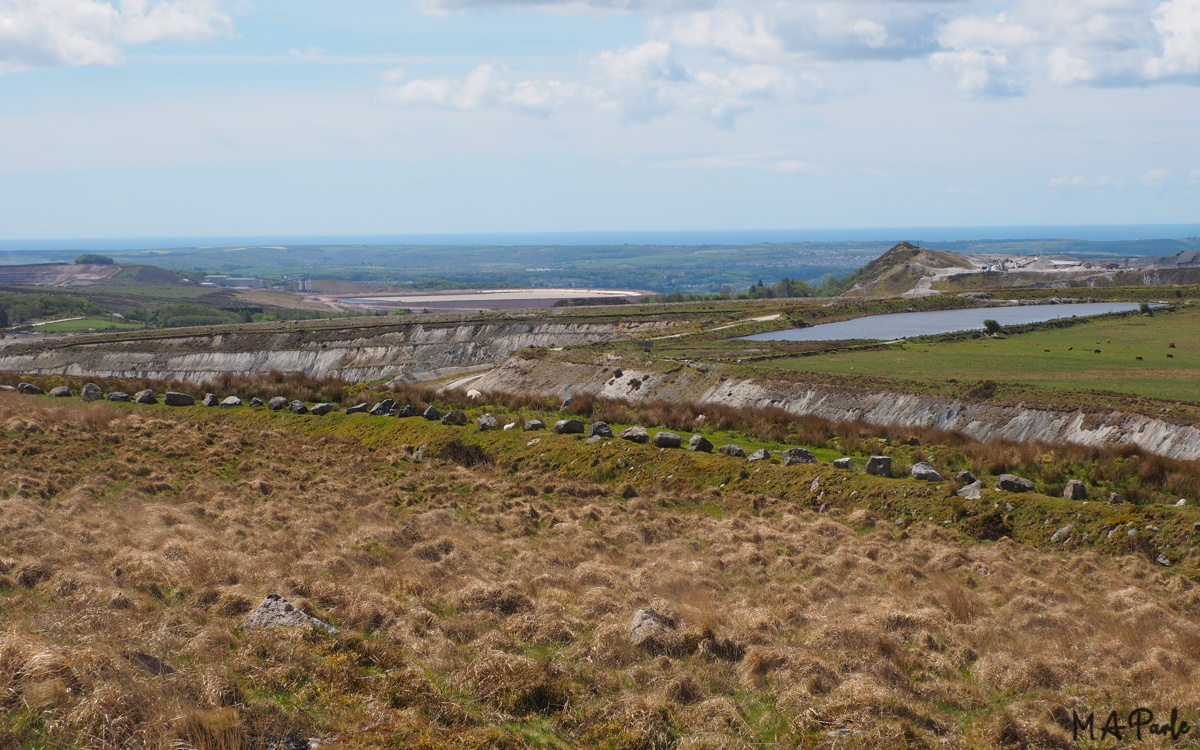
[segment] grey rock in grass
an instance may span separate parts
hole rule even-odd
[[[242,400],[236,396],[229,396],[221,401],[218,406],[221,408],[227,408],[240,407],[242,404]]]
[[[635,647],[643,647],[652,646],[656,638],[674,630],[674,623],[671,619],[660,614],[652,609],[640,609],[634,614],[630,627],[630,640]]]
[[[137,392],[134,397],[134,402],[145,405],[152,405],[157,403],[157,398],[154,391],[148,389]]]
[[[956,492],[957,496],[967,499],[971,499],[976,500],[981,499],[983,490],[985,486],[983,482],[977,480],[961,488]]]
[[[17,388],[20,393],[28,395],[40,395],[44,393],[43,389],[35,385],[28,383],[20,383]]]
[[[1087,499],[1087,491],[1085,485],[1079,480],[1073,479],[1068,481],[1063,493],[1064,498],[1075,500],[1083,500]]]
[[[1067,537],[1075,526],[1074,522],[1069,524],[1059,529],[1052,535],[1050,541],[1055,543],[1061,541]]]
[[[304,402],[297,400],[293,400],[290,405],[290,411],[295,414],[303,415],[308,413],[308,409]]]
[[[453,426],[463,426],[467,424],[467,418],[465,414],[462,410],[452,410],[440,419],[442,425]]]
[[[815,463],[816,459],[815,455],[811,452],[802,448],[793,448],[785,450],[781,453],[784,466],[789,466],[799,464],[808,464]]]
[[[319,403],[311,408],[311,414],[318,416],[323,416],[336,410],[336,405],[332,403]]]
[[[557,421],[554,426],[554,432],[560,434],[583,434],[585,431],[585,426],[583,422],[577,419],[566,419]]]
[[[853,466],[853,460],[849,457],[843,457],[834,460],[833,465],[836,468],[844,470],[851,470]]]
[[[542,421],[535,419],[524,421],[523,430],[526,431],[535,431],[545,429],[545,425]]]
[[[646,428],[639,426],[633,426],[621,431],[619,438],[641,444],[649,443],[649,434]]]
[[[866,472],[872,475],[886,477],[892,477],[892,459],[887,456],[871,456],[868,461],[866,467]]]
[[[682,444],[681,436],[672,432],[661,431],[655,434],[653,438],[653,444],[658,447],[663,448],[679,448]]]
[[[593,445],[602,442],[605,438],[598,435],[593,436],[589,437],[585,440],[585,444],[589,445]]]
[[[429,446],[429,443],[425,443],[420,446],[417,449],[413,454],[413,459],[419,461],[424,460],[424,456],[425,452]]]
[[[431,421],[437,421],[441,419],[441,413],[433,406],[429,406],[422,415],[424,419]]]
[[[1010,492],[1019,493],[1032,492],[1035,487],[1032,481],[1010,474],[1001,474],[996,481],[996,486],[1000,489]]]
[[[250,401],[250,406],[255,408],[262,407],[265,405],[262,399],[258,397],[252,397]]]
[[[913,478],[923,481],[938,482],[943,481],[942,475],[938,472],[929,464],[925,462],[919,462],[912,467],[911,474]]]
[[[400,418],[406,418],[419,416],[422,414],[414,405],[408,404],[399,409],[393,409],[390,415]]]
[[[396,405],[393,399],[386,399],[370,407],[369,414],[373,416],[386,416],[393,410]]]
[[[964,485],[976,483],[977,479],[971,472],[964,470],[956,473],[955,476],[955,480]]]
[[[49,395],[56,398],[61,398],[70,396],[70,388],[66,386],[58,386],[50,390]]]
[[[220,401],[216,395],[208,392],[201,402],[205,407],[217,407],[220,405]]]
[[[769,461],[771,457],[770,452],[764,448],[750,454],[747,460],[751,462],[756,461]]]
[[[591,424],[588,428],[587,434],[591,437],[611,438],[615,435],[610,427],[606,422],[598,421]]]
[[[85,402],[91,402],[101,400],[103,399],[103,392],[100,387],[93,383],[88,383],[82,388],[81,395],[81,399]]]
[[[499,426],[499,422],[494,416],[489,413],[485,413],[476,419],[477,426],[480,431],[496,430]]]
[[[308,615],[298,609],[279,594],[272,593],[265,598],[258,608],[254,611],[246,622],[245,627],[261,627],[265,628],[280,627],[295,627],[312,626],[326,631],[332,634],[338,634],[338,629],[314,617]]]
[[[744,458],[746,455],[745,451],[739,446],[735,444],[727,444],[721,446],[717,449],[719,453],[731,457]]]
[[[128,403],[132,401],[130,395],[123,392],[115,391],[108,394],[106,398],[111,402],[115,402]]]
[[[1121,505],[1125,502],[1123,497],[1119,494],[1115,492],[1110,492],[1108,500],[1108,504],[1113,505]]]
[[[285,397],[281,396],[277,396],[270,399],[267,404],[267,409],[274,411],[280,411],[289,408],[291,402]]]
[[[351,414],[368,413],[368,404],[362,403],[350,407],[346,409],[346,414]]]
[[[16,392],[18,389],[12,386],[6,385],[0,385],[0,392]]]
[[[185,406],[190,406],[194,405],[195,401],[194,397],[188,394],[176,392],[167,392],[164,396],[163,403],[168,406],[178,407]]]
[[[692,436],[688,444],[688,450],[696,452],[712,453],[714,447],[713,443],[703,436],[697,434]]]

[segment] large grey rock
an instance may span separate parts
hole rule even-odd
[[[649,443],[649,434],[646,428],[639,426],[632,426],[622,431],[619,436],[622,439],[641,444]]]
[[[735,444],[727,444],[719,447],[717,452],[730,457],[744,458],[746,455],[745,451],[739,446]]]
[[[274,411],[280,411],[289,408],[291,402],[285,397],[281,396],[277,396],[270,399],[267,404],[267,409]]]
[[[1011,492],[1017,493],[1030,492],[1034,490],[1035,486],[1033,482],[1029,480],[1010,474],[1003,474],[996,478],[996,486],[1000,489]]]
[[[640,609],[634,614],[630,627],[630,640],[635,647],[652,647],[659,636],[664,635],[674,630],[674,623],[668,618],[651,609]]]
[[[976,481],[961,488],[956,492],[957,496],[967,499],[977,500],[982,498],[982,490],[986,488],[983,482],[976,480]]]
[[[242,400],[236,396],[228,396],[219,403],[219,408],[227,408],[240,407],[242,404]]]
[[[154,391],[147,389],[138,392],[134,397],[134,401],[137,403],[147,405],[152,405],[157,403],[157,398]]]
[[[405,406],[397,408],[393,408],[389,414],[389,416],[400,418],[405,418],[421,416],[421,411],[411,404],[406,404]]]
[[[1083,500],[1087,499],[1087,491],[1085,485],[1080,480],[1072,479],[1067,484],[1063,493],[1064,498],[1075,500]]]
[[[183,406],[193,406],[195,402],[195,398],[188,394],[176,392],[167,392],[164,396],[163,403],[168,406],[178,407]]]
[[[392,411],[396,404],[393,399],[386,399],[372,406],[369,411],[369,414],[375,416],[387,416]]]
[[[308,413],[308,409],[305,403],[298,400],[293,400],[290,405],[290,411],[295,414],[303,415]]]
[[[892,477],[892,459],[887,456],[871,456],[868,461],[866,467],[866,473],[873,475],[887,477]]]
[[[477,427],[480,431],[496,430],[499,426],[499,423],[497,419],[489,413],[485,413],[476,419]]]
[[[614,437],[614,434],[610,426],[606,422],[598,421],[593,423],[589,426],[587,434],[591,437],[610,438]]]
[[[368,413],[368,405],[365,403],[361,403],[350,407],[346,409],[346,414]]]
[[[844,470],[851,470],[853,466],[853,460],[849,457],[844,457],[833,460],[833,467]]]
[[[81,395],[81,399],[85,402],[93,402],[103,399],[103,392],[100,387],[93,383],[88,383],[82,388]]]
[[[535,419],[524,421],[523,430],[526,431],[535,431],[545,429],[545,425],[542,421]]]
[[[467,418],[464,412],[460,410],[452,410],[441,419],[441,424],[449,426],[462,426],[467,424]]]
[[[219,407],[220,401],[216,395],[208,392],[201,402],[205,407]]]
[[[655,434],[652,441],[655,446],[662,448],[679,448],[682,444],[681,436],[672,432],[661,431]]]
[[[43,389],[35,385],[28,383],[20,383],[18,386],[18,391],[23,394],[30,395],[40,395],[44,393]]]
[[[924,481],[937,482],[944,481],[942,475],[938,472],[929,464],[925,462],[919,462],[912,467],[911,474],[913,478]]]
[[[425,451],[428,449],[429,445],[428,443],[424,443],[416,449],[413,455],[414,460],[420,461],[424,460],[425,455]]]
[[[258,608],[254,611],[246,622],[245,627],[261,627],[265,628],[280,627],[295,627],[312,626],[326,631],[332,634],[338,634],[338,629],[314,617],[308,615],[298,609],[279,594],[272,593],[265,598]]]
[[[971,472],[963,470],[956,473],[955,476],[955,480],[964,485],[973,483],[977,481],[977,479]]]
[[[262,399],[256,396],[251,398],[250,402],[250,406],[256,408],[262,407],[265,405]]]
[[[318,416],[323,416],[336,410],[336,405],[332,403],[319,403],[311,408],[311,414]]]
[[[132,400],[129,394],[123,392],[115,391],[107,394],[107,400],[111,402],[115,402],[128,403]]]
[[[1064,540],[1070,533],[1073,529],[1075,525],[1074,523],[1069,523],[1069,524],[1057,530],[1051,537],[1050,541],[1055,543]]]
[[[598,435],[593,436],[589,437],[585,440],[585,444],[589,445],[593,445],[601,442],[606,439]]]
[[[70,396],[70,388],[66,386],[58,386],[51,389],[49,393],[51,397],[59,398],[68,397]]]
[[[585,426],[583,422],[577,419],[567,419],[563,420],[559,420],[555,423],[554,432],[561,434],[583,434],[585,431]]]
[[[437,421],[441,419],[441,413],[433,406],[429,406],[422,415],[426,420],[433,421]]]
[[[784,466],[789,466],[797,464],[810,464],[815,462],[816,458],[814,454],[806,449],[798,448],[786,449],[781,453]]]
[[[6,385],[0,385],[0,392],[16,392],[18,389],[12,386]]]
[[[689,439],[688,450],[696,452],[712,453],[714,447],[713,442],[700,435],[694,435]]]
[[[769,461],[771,458],[771,454],[767,449],[763,448],[753,452],[749,456],[747,460],[751,462],[756,461]]]

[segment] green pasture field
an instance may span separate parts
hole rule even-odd
[[[34,330],[38,332],[68,332],[87,331],[92,329],[101,330],[111,330],[115,329],[126,330],[134,330],[143,328],[143,324],[126,322],[107,316],[105,317],[89,317],[81,319],[58,322],[36,327]]]
[[[913,381],[964,382],[991,380],[1007,384],[1022,384],[1077,392],[1093,390],[1116,392],[1158,399],[1200,402],[1200,309],[1192,308],[1148,317],[1137,315],[1084,322],[1072,327],[1031,332],[993,339],[986,337],[938,343],[907,343],[883,349],[792,357],[761,363],[761,367],[860,376],[879,376]]]

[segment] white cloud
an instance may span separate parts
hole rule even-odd
[[[1142,178],[1143,183],[1149,186],[1161,186],[1165,180],[1171,176],[1171,171],[1159,168],[1153,169],[1144,174]]]
[[[1115,184],[1109,175],[1104,175],[1095,179],[1089,179],[1079,175],[1076,176],[1055,178],[1050,181],[1050,185],[1058,187],[1085,187],[1089,188],[1109,186]]]
[[[1162,54],[1147,61],[1144,71],[1149,78],[1156,79],[1178,76],[1194,76],[1200,73],[1200,0],[1170,0],[1158,6],[1153,15],[1153,24],[1162,39]]]
[[[998,98],[1015,96],[1024,92],[1025,86],[1024,74],[1010,62],[1004,54],[983,50],[970,49],[962,51],[941,52],[930,55],[930,62],[934,69],[946,74],[954,80],[954,88],[962,95],[974,98]]]
[[[122,45],[142,43],[164,39],[198,40],[229,32],[232,28],[232,20],[217,0],[121,0],[118,6],[99,0],[0,0],[0,72],[42,67],[70,67],[114,64],[120,61]]]
[[[384,101],[407,105],[431,105],[448,109],[469,110],[487,107],[503,107],[534,114],[544,114],[567,106],[580,96],[581,86],[556,80],[509,81],[507,68],[493,64],[484,64],[478,66],[463,78],[445,77],[429,79],[417,79],[402,84],[403,71],[393,71],[384,75],[391,85],[385,86],[380,95]]]

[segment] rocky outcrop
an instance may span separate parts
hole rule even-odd
[[[926,462],[919,462],[911,468],[911,476],[915,479],[923,481],[938,482],[943,481],[942,475]]]
[[[853,464],[853,460],[849,457],[844,457],[833,460],[833,467],[844,470],[852,470]]]
[[[145,405],[152,405],[157,403],[157,398],[155,392],[147,389],[138,392],[134,397],[134,402]]]
[[[622,431],[619,437],[625,440],[641,444],[645,444],[649,442],[649,434],[646,428],[639,426],[632,426]]]
[[[725,456],[742,458],[746,457],[745,451],[739,446],[735,444],[728,444],[720,446],[717,451]]]
[[[610,426],[606,422],[598,421],[589,425],[587,433],[589,437],[610,438],[614,437],[614,434]]]
[[[452,410],[440,419],[441,424],[449,426],[463,426],[467,424],[467,418],[464,412],[460,410]]]
[[[481,431],[488,431],[497,429],[499,422],[491,413],[485,413],[476,419],[477,428]]]
[[[290,401],[285,397],[281,396],[277,396],[270,399],[267,404],[267,409],[274,411],[281,411],[288,408],[290,405]]]
[[[781,455],[784,466],[791,466],[797,464],[808,464],[815,463],[816,457],[812,452],[802,448],[794,448],[784,450]]]
[[[868,460],[866,467],[866,472],[872,475],[886,477],[892,477],[892,459],[887,456],[871,456]]]
[[[682,440],[680,434],[664,431],[662,431],[655,434],[652,440],[653,444],[660,448],[679,448],[682,444]]]
[[[93,383],[88,383],[82,388],[81,397],[84,402],[90,402],[102,400],[104,395],[102,389],[97,385]]]
[[[1063,491],[1063,497],[1068,499],[1077,500],[1087,500],[1088,494],[1085,485],[1080,480],[1070,479]]]
[[[168,406],[192,406],[195,402],[194,397],[188,394],[176,392],[167,392],[164,397],[163,403]]]
[[[771,457],[770,452],[764,448],[753,452],[749,456],[747,460],[752,462],[755,461],[769,461]]]
[[[123,392],[116,391],[109,393],[106,397],[108,401],[113,402],[128,403],[132,400],[129,394]]]
[[[691,437],[688,444],[688,450],[695,452],[711,453],[714,448],[713,443],[702,435],[696,434]]]
[[[58,386],[51,389],[48,395],[52,397],[59,398],[69,397],[71,395],[69,386]]]
[[[334,634],[339,633],[338,629],[316,618],[306,614],[297,608],[281,595],[272,593],[268,595],[260,605],[251,615],[245,624],[247,628],[299,627],[310,626],[318,628]]]
[[[1018,493],[1032,492],[1036,487],[1032,481],[1010,474],[1002,474],[996,478],[996,487],[1009,492]]]
[[[313,415],[319,416],[323,416],[332,412],[337,408],[335,404],[325,402],[327,403],[320,403],[313,406],[310,411]]]
[[[583,422],[577,419],[566,419],[557,421],[554,426],[554,432],[560,434],[583,434],[585,431],[585,426]]]
[[[219,406],[221,408],[227,408],[238,407],[242,405],[242,400],[236,396],[230,396],[220,401]]]

